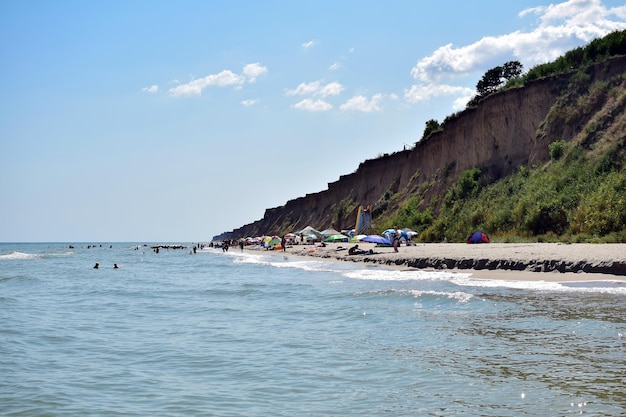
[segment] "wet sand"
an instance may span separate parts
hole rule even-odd
[[[297,245],[287,248],[285,253],[281,250],[266,252],[286,255],[311,256],[329,260],[371,263],[402,269],[415,268],[430,270],[445,270],[469,273],[475,278],[566,282],[571,281],[626,281],[626,244],[572,244],[550,243],[510,243],[470,244],[458,243],[419,244],[415,246],[401,246],[396,254],[391,247],[378,247],[374,244],[359,242],[359,249],[373,252],[372,254],[348,255],[348,249],[355,243],[331,243],[322,248],[319,243],[315,245]]]

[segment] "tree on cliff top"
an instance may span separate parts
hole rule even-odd
[[[500,87],[508,81],[516,77],[518,77],[522,74],[523,66],[519,61],[509,61],[501,66],[497,66],[489,70],[483,75],[482,79],[478,82],[476,87],[478,95],[478,99],[485,97],[490,94],[497,91]]]
[[[441,124],[436,120],[435,119],[431,119],[426,122],[426,124],[421,140],[423,140],[429,137],[433,132],[441,130],[442,128]]]

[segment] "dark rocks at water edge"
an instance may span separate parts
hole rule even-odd
[[[541,272],[580,273],[596,273],[626,276],[626,262],[617,261],[613,262],[609,261],[595,262],[580,261],[576,262],[553,260],[529,261],[531,262],[503,259],[464,259],[442,258],[397,258],[393,259],[386,257],[367,256],[360,258],[343,258],[351,260],[376,263],[388,265],[405,266],[413,268],[426,269],[430,268],[439,270],[448,269],[499,270]]]

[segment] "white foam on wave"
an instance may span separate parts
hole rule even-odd
[[[412,290],[409,292],[417,298],[424,296],[428,296],[443,297],[456,300],[460,303],[465,303],[474,297],[472,294],[466,292],[458,291],[454,292],[432,291],[433,290],[428,291]]]
[[[401,270],[377,268],[375,269],[363,269],[344,272],[344,275],[350,278],[357,279],[391,281],[404,281],[417,280],[440,281],[453,281],[460,276],[469,276],[469,274],[456,273],[441,271],[409,270]]]
[[[333,268],[333,265],[327,262],[297,258],[295,261],[293,257],[286,256],[266,255],[250,253],[233,252],[231,255],[235,258],[234,263],[242,263],[266,265],[279,268],[292,268],[310,271],[327,272],[335,272],[337,268]]]
[[[482,279],[471,277],[470,274],[465,276],[458,276],[453,282],[458,285],[464,286],[488,288],[507,288],[525,290],[567,292],[577,292],[604,293],[626,295],[626,282],[615,280],[591,281],[563,282],[536,280],[531,281],[496,279]]]
[[[42,257],[42,255],[38,254],[32,254],[14,251],[8,254],[0,255],[0,259],[18,260],[33,259],[38,259]]]

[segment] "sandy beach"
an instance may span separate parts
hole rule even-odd
[[[329,243],[324,247],[319,245],[298,245],[287,247],[285,253],[281,250],[269,251],[277,254],[301,256],[312,256],[330,260],[372,263],[390,267],[406,269],[411,268],[447,270],[470,273],[477,278],[493,279],[557,281],[561,282],[607,280],[626,282],[626,244],[572,244],[550,243],[510,243],[470,244],[458,243],[419,244],[415,246],[400,246],[398,254],[390,247],[378,247],[374,244],[359,242],[359,248],[372,253],[357,255],[349,255],[348,250],[355,243]]]

